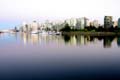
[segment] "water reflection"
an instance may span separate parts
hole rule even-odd
[[[103,42],[103,47],[106,48],[111,48],[112,47],[112,43],[113,41],[117,42],[118,46],[120,46],[120,37],[114,36],[93,36],[87,35],[89,36],[77,35],[71,35],[73,36],[67,35],[62,35],[65,37],[63,37],[65,42],[68,43],[72,44],[70,45],[75,45],[79,46],[86,45],[93,43],[93,44],[97,44],[97,42]],[[114,39],[118,38],[117,39],[117,40]]]
[[[21,36],[20,36],[24,43],[25,44],[35,44],[33,45],[42,44],[48,44],[56,42],[56,43],[60,44],[64,42],[63,38],[60,37],[62,36],[57,36],[53,35],[55,36],[51,35],[45,35],[35,34],[31,34],[21,33]]]
[[[39,42],[39,38],[38,34],[34,34],[30,35],[32,34],[21,33],[20,36],[24,43],[25,44],[30,43],[34,44],[38,44]]]
[[[92,45],[90,44],[96,45],[94,44],[100,45],[102,44],[104,48],[110,48],[115,45],[111,43],[115,42],[114,43],[119,47],[120,47],[120,36],[98,36],[82,35],[60,35],[62,36],[56,35],[46,35],[34,34],[19,33],[15,34],[9,34],[6,36],[12,37],[10,36],[14,37],[15,40],[20,40],[20,38],[25,45],[30,44],[36,45],[43,44],[47,44],[45,45],[50,44],[64,45],[75,46],[83,46]],[[0,39],[4,37],[5,36],[7,35],[5,34],[0,34]]]
[[[118,47],[120,47],[120,36],[118,36],[117,41]]]
[[[103,77],[110,78],[105,80],[107,80],[118,77],[119,79],[120,71],[120,53],[119,55],[120,49],[115,46],[120,46],[120,36],[104,36],[76,35],[63,35],[59,36],[55,35],[48,35],[32,34],[18,33],[16,34],[1,34],[0,37],[0,46],[1,44],[0,51],[1,51],[0,56],[0,65],[1,63],[0,70],[0,74],[3,76],[0,76],[0,80],[30,80],[38,78],[38,80],[66,80],[77,80],[75,79],[73,78],[79,78],[78,80],[94,80],[94,78],[98,78],[95,80],[104,80]],[[103,49],[105,48],[111,48],[109,49]],[[115,48],[110,49],[112,48],[110,47],[115,47]],[[115,80],[117,79],[112,79]]]
[[[111,45],[113,41],[115,38],[114,36],[106,36],[103,38],[104,42],[104,46],[105,48],[109,48],[113,45]]]

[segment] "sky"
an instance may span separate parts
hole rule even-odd
[[[24,22],[31,22],[35,20],[41,22],[47,20],[60,20],[68,18],[72,18],[87,17],[91,20],[98,19],[96,20],[100,20],[100,22],[103,22],[104,16],[107,15],[113,16],[114,20],[117,20],[120,16],[119,17],[120,12],[119,7],[120,9],[120,4],[119,6],[120,0],[0,0],[0,29],[14,28],[12,27],[18,26]]]

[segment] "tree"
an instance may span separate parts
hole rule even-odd
[[[60,30],[61,31],[68,31],[66,32],[71,31],[71,29],[69,25],[70,24],[65,24],[65,27]]]

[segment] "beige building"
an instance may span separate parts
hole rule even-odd
[[[34,31],[38,30],[39,25],[40,24],[35,21],[34,20],[31,24],[32,31]]]
[[[99,27],[99,21],[98,20],[94,20],[93,22],[93,26],[97,28]]]
[[[118,27],[118,21],[114,21],[113,24],[114,29],[117,25]]]
[[[104,19],[104,28],[107,29],[111,28],[113,25],[113,17],[111,16],[105,16]]]

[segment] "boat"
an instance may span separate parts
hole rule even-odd
[[[51,35],[55,35],[55,31],[49,31],[48,34]]]
[[[44,35],[48,35],[49,33],[46,31],[42,31],[38,34]]]
[[[37,31],[32,31],[31,34],[36,34],[40,33],[36,30]]]
[[[61,35],[61,32],[56,32],[55,34],[57,35]]]
[[[52,31],[48,32],[50,36],[51,35],[61,35],[61,32],[56,32],[54,31],[50,32]]]

